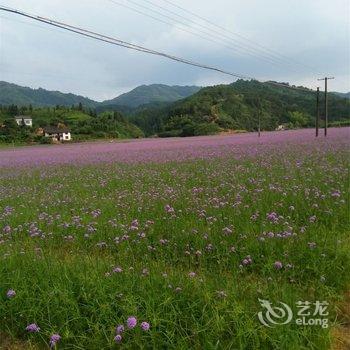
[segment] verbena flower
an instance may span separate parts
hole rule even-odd
[[[252,259],[250,255],[247,256],[243,259],[241,263],[243,266],[247,266],[252,264]]]
[[[53,334],[50,338],[50,346],[51,348],[55,346],[57,343],[58,342],[60,341],[61,337],[59,334]]]
[[[123,325],[118,325],[116,328],[116,333],[118,334],[123,333],[125,328],[124,327]]]
[[[148,331],[150,329],[150,325],[149,323],[144,321],[145,322],[142,322],[140,326],[143,331]]]
[[[115,342],[117,343],[121,343],[122,339],[122,336],[119,334],[117,334],[114,339]]]
[[[15,290],[11,289],[9,289],[6,294],[8,298],[13,298],[16,294]]]
[[[27,331],[31,333],[39,332],[40,331],[40,327],[38,327],[38,325],[34,323],[30,324],[26,327],[26,329]]]
[[[168,213],[174,213],[175,211],[173,207],[171,207],[168,203],[165,207],[165,211]]]
[[[277,260],[274,264],[275,269],[279,270],[282,269],[283,265],[282,262],[278,261]]]
[[[136,328],[134,327],[137,325],[137,321],[136,317],[132,316],[128,318],[127,321],[127,327],[130,329]]]

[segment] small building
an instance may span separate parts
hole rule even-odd
[[[15,120],[17,124],[17,125],[22,126],[32,127],[33,126],[32,119],[30,116],[26,116],[20,115],[19,116],[15,116]]]
[[[286,129],[285,125],[278,125],[275,130],[278,131],[282,131],[286,130]]]
[[[67,141],[71,141],[71,133],[69,128],[65,127],[58,127],[48,126],[43,128],[44,136],[52,139],[52,141],[56,142]]]
[[[35,135],[40,136],[44,136],[44,129],[40,127],[35,130]]]

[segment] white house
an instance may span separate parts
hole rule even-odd
[[[71,137],[70,129],[66,127],[56,127],[48,126],[43,129],[44,136],[47,137],[51,138],[52,140],[56,142],[65,141],[71,141],[72,138]]]
[[[24,116],[20,115],[19,116],[15,116],[15,120],[17,124],[17,125],[22,126],[22,125],[24,126],[33,127],[32,118],[28,116]]]

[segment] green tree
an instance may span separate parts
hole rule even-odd
[[[289,112],[289,117],[291,126],[294,127],[302,127],[307,125],[308,121],[308,116],[301,112],[296,111],[292,112]]]

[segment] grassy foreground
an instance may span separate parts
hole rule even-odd
[[[286,152],[264,152],[253,157],[236,160],[226,157],[218,159],[159,164],[109,164],[8,169],[0,169],[0,332],[13,339],[47,349],[52,333],[62,337],[55,346],[61,349],[235,349],[330,349],[331,328],[342,322],[336,305],[341,301],[350,281],[350,271],[348,219],[348,158],[345,150],[327,147],[323,152],[292,147]],[[298,325],[294,322],[269,328],[260,323],[257,315],[262,309],[258,299],[287,303],[297,313],[297,301],[328,301],[329,327]],[[129,316],[135,316],[139,322],[134,329],[127,329],[125,322]],[[115,343],[116,325],[125,324],[120,343]],[[41,331],[30,333],[25,329],[32,322],[39,326]],[[150,324],[150,330],[140,329],[142,320]],[[9,290],[16,291],[14,296],[7,296]]]

